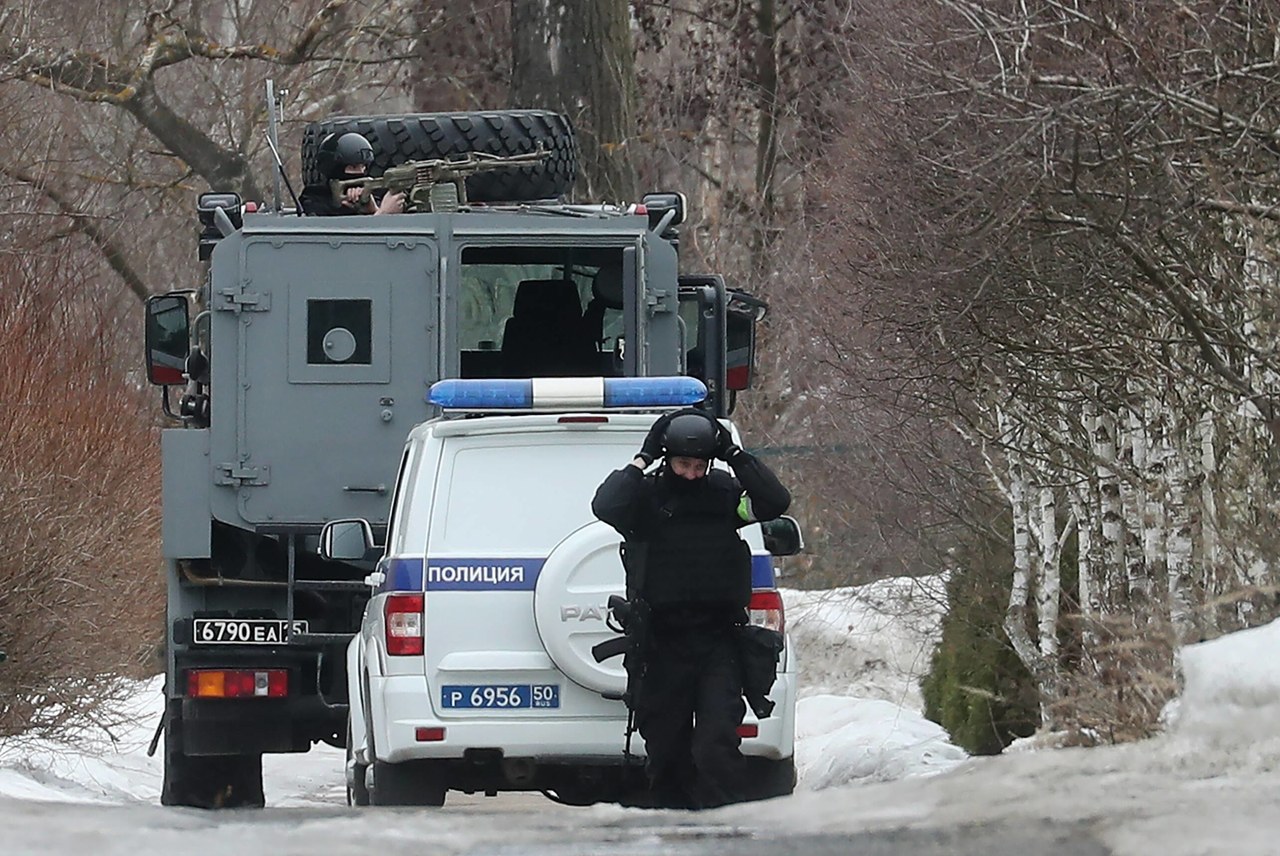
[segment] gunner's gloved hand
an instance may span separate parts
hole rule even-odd
[[[665,414],[656,420],[647,435],[637,456],[645,460],[648,465],[664,455],[664,440],[667,427],[673,417],[673,414]]]
[[[718,432],[718,436],[717,447],[715,453],[715,457],[731,463],[736,456],[742,452],[742,449],[733,442],[731,432],[724,425],[717,422]]]

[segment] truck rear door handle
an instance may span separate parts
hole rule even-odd
[[[375,493],[384,496],[387,492],[387,488],[385,484],[379,484],[375,486],[368,486],[348,485],[343,487],[344,492],[363,493]]]

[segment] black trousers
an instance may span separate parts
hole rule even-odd
[[[736,631],[732,625],[717,625],[687,628],[655,628],[651,635],[643,682],[636,703],[637,726],[647,748],[646,768],[655,805],[665,808],[708,808],[741,800],[746,767],[737,730],[745,715]]]

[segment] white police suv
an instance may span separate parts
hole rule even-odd
[[[620,657],[597,663],[591,647],[618,635],[606,625],[608,597],[625,589],[617,532],[591,515],[590,500],[608,472],[630,463],[658,412],[701,401],[706,389],[696,379],[686,378],[555,378],[524,380],[446,380],[434,385],[429,398],[447,414],[411,430],[395,487],[384,554],[368,580],[374,591],[358,634],[348,649],[350,712],[346,774],[352,804],[442,805],[449,789],[490,794],[506,790],[537,790],[572,805],[619,799],[642,780],[643,741],[635,735],[632,759],[623,755],[627,712],[620,698],[626,681]],[[787,646],[771,696],[777,705],[771,717],[759,721],[749,713],[739,732],[761,796],[789,793],[794,786],[795,662]],[[760,524],[740,530],[754,553],[751,621],[784,630],[783,608]],[[320,552],[328,558],[355,559],[376,548],[367,521],[337,521],[325,526]],[[783,522],[783,553],[800,548],[793,519]]]

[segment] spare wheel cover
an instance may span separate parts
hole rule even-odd
[[[610,526],[597,521],[578,529],[563,540],[552,550],[539,574],[534,594],[534,612],[537,629],[547,653],[558,668],[571,680],[587,689],[604,694],[620,694],[626,686],[622,655],[598,664],[591,655],[591,647],[619,635],[605,625],[609,595],[625,593],[624,573],[618,550],[621,537]]]

